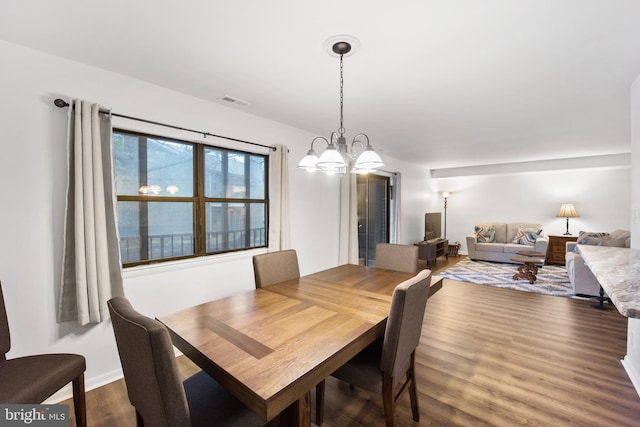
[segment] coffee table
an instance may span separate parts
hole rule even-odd
[[[546,255],[546,253],[526,250],[521,250],[516,252],[516,255],[520,255],[530,257],[543,258],[543,262],[544,264],[544,259]]]
[[[514,280],[527,279],[531,285],[536,281],[537,277],[538,267],[544,264],[544,256],[547,254],[531,251],[517,251],[515,256],[511,258],[511,261],[522,263],[522,265],[518,267],[518,272],[513,277]]]

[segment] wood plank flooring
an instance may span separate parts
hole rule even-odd
[[[614,310],[604,311],[593,309],[590,301],[540,295],[445,280],[444,287],[428,302],[420,346],[417,351],[416,366],[421,418],[419,424],[412,421],[408,394],[398,405],[395,425],[434,426],[636,426],[640,425],[640,399],[620,362],[626,352],[627,319]],[[326,386],[325,420],[322,426],[384,426],[381,398],[360,390],[350,390],[349,386],[329,377]],[[87,396],[89,426],[135,426],[135,413],[127,399],[125,383],[121,380],[89,392]],[[181,356],[178,360],[182,375],[188,376],[198,369],[187,359]],[[441,271],[462,258],[439,259],[433,272]]]

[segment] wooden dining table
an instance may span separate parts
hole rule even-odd
[[[213,377],[247,406],[271,425],[310,425],[310,391],[318,384],[377,338],[383,336],[393,291],[397,285],[413,276],[408,273],[347,264],[262,288],[253,290],[187,308],[157,318],[168,328],[174,345],[203,370]],[[442,288],[442,279],[432,275],[430,295]]]

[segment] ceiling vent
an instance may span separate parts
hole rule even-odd
[[[250,105],[250,102],[234,97],[227,95],[225,95],[220,97],[217,99],[226,103],[232,104],[240,106],[245,106]]]

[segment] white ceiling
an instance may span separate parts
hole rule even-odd
[[[234,107],[327,137],[339,122],[339,59],[326,53],[323,44],[331,35],[348,34],[360,40],[361,48],[345,59],[345,124],[348,140],[360,131],[368,134],[374,147],[391,156],[435,168],[624,153],[630,151],[629,87],[640,72],[640,0],[629,0],[347,0],[302,1],[298,0],[134,0],[0,0],[0,39],[141,79],[215,102],[225,94],[251,102],[247,107]]]

